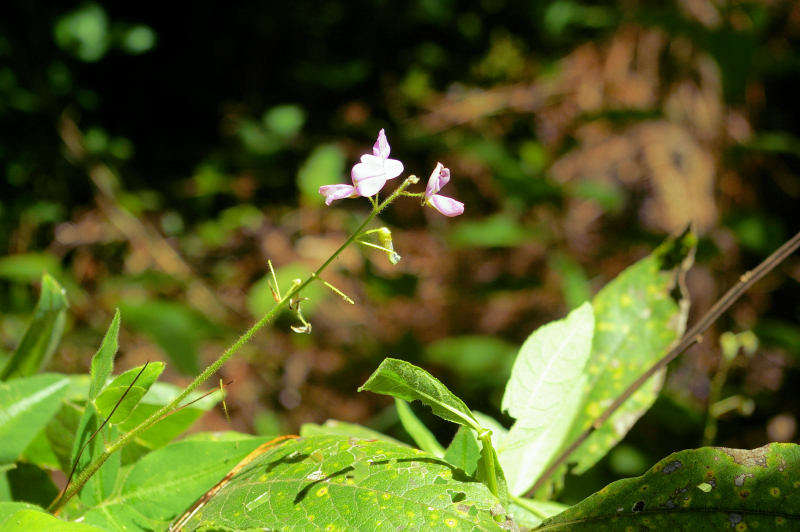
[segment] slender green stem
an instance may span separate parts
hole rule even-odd
[[[374,218],[393,201],[402,194],[407,187],[418,182],[418,177],[411,175],[381,204],[371,199],[374,208],[362,223],[326,261],[303,281],[295,285],[257,322],[224,351],[221,356],[202,371],[188,386],[169,403],[161,408],[137,426],[106,447],[105,451],[78,474],[73,483],[58,497],[53,501],[48,509],[52,512],[56,512],[73,496],[78,493],[88,480],[113,453],[121,449],[137,435],[157,422],[164,416],[176,409],[184,399],[217,371],[226,361],[243,347],[259,330],[272,321],[283,308],[310,283],[316,279],[361,233]]]

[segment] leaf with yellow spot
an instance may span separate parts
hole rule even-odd
[[[473,481],[442,459],[407,447],[384,441],[371,441],[332,435],[320,435],[289,440],[248,458],[226,481],[191,509],[177,522],[184,530],[207,529],[303,529],[308,527],[312,515],[314,528],[341,530],[407,529],[414,530],[437,528],[452,530],[500,530],[494,515],[505,514],[500,503],[482,483]],[[312,460],[311,453],[322,453],[322,461]],[[342,477],[349,482],[337,482]]]
[[[642,476],[617,481],[543,523],[537,530],[558,531],[675,530],[800,530],[800,483],[794,481],[800,466],[800,446],[794,444],[774,443],[754,450],[746,450],[708,447],[677,452],[660,461]]]
[[[592,342],[592,352],[586,366],[588,385],[579,411],[563,444],[568,445],[600,415],[604,409],[647,369],[664,355],[682,335],[685,329],[689,305],[683,285],[683,277],[692,262],[697,237],[688,231],[677,237],[669,239],[648,256],[625,270],[599,292],[592,301],[596,326]],[[589,469],[620,441],[635,423],[653,404],[662,386],[664,373],[660,371],[635,393],[597,430],[571,455],[569,461],[576,464],[573,473],[580,474]]]

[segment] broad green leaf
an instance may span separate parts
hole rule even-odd
[[[647,257],[628,268],[599,292],[593,300],[595,327],[591,356],[586,366],[588,380],[582,405],[565,442],[570,442],[592,423],[595,418],[638,377],[665,354],[684,332],[688,311],[688,301],[682,289],[682,279],[693,259],[696,237],[688,231],[678,237],[668,240]],[[633,425],[654,402],[663,383],[664,371],[654,376],[637,392],[571,456],[570,461],[578,462],[573,472],[580,474],[586,471],[618,443]]]
[[[47,362],[55,350],[61,338],[66,318],[66,309],[68,305],[64,289],[50,275],[46,274],[42,276],[42,285],[40,297],[35,309],[33,318],[20,343],[11,357],[0,372],[0,380],[5,380],[32,375],[40,371]]]
[[[446,461],[462,470],[469,476],[475,475],[481,455],[481,447],[474,432],[469,428],[461,426],[458,430],[443,456]]]
[[[557,515],[570,507],[557,502],[536,500],[517,497],[509,506],[510,511],[515,522],[522,527],[534,528],[540,525],[542,521],[550,517]]]
[[[506,523],[506,514],[499,502],[482,484],[470,481],[445,461],[418,450],[381,441],[369,441],[337,436],[319,436],[294,439],[270,448],[240,466],[240,471],[180,523],[187,531],[201,528],[250,529],[306,529],[377,530],[403,528],[414,530],[444,529],[451,530],[500,530],[499,522]]]
[[[0,384],[0,464],[13,463],[61,406],[61,398],[65,393],[69,380],[64,376],[52,374],[43,374],[20,378]]]
[[[2,527],[6,520],[19,511],[24,509],[35,510],[41,510],[39,507],[33,504],[22,502],[16,502],[4,501],[0,503],[0,527]]]
[[[432,408],[434,414],[446,420],[462,425],[481,429],[468,407],[443,384],[429,373],[421,368],[407,362],[398,359],[386,358],[358,391],[366,390],[402,399],[410,402],[418,400]]]
[[[407,446],[406,444],[384,434],[369,428],[356,424],[343,422],[335,420],[327,420],[323,425],[319,425],[310,423],[303,424],[300,429],[300,435],[304,437],[319,436],[325,435],[346,436],[369,440],[380,440],[398,445]]]
[[[141,366],[133,368],[121,374],[105,387],[94,401],[100,416],[104,419],[111,415],[110,423],[119,423],[125,420],[144,396],[150,387],[158,378],[165,366],[163,362],[150,362],[145,369]]]
[[[194,501],[223,478],[238,462],[262,443],[264,439],[252,438],[247,440],[227,441],[191,441],[174,443],[147,455],[130,467],[112,495],[83,514],[83,522],[101,527],[107,530],[165,530],[169,522],[191,505]]]
[[[677,452],[660,461],[642,476],[616,481],[544,523],[539,530],[591,531],[642,530],[796,530],[800,525],[800,484],[797,473],[800,468],[800,446],[795,444],[773,443],[754,450],[719,448],[704,448]]]
[[[41,510],[29,509],[20,509],[2,523],[2,530],[5,532],[26,532],[42,530],[50,530],[62,532],[102,532],[103,529],[83,523],[69,522],[58,518]]]
[[[195,374],[199,372],[197,354],[202,342],[219,334],[218,328],[198,312],[181,303],[170,301],[146,301],[137,303],[127,302],[121,304],[121,313],[126,324],[131,328],[146,334],[163,349],[170,359],[181,372],[188,374]]]
[[[436,456],[441,458],[444,454],[444,449],[439,443],[430,431],[416,416],[411,409],[408,403],[399,398],[395,398],[395,402],[397,413],[403,427],[412,438],[419,448]]]
[[[591,304],[585,303],[563,319],[544,325],[531,334],[522,346],[513,367],[502,401],[502,409],[516,419],[498,451],[512,495],[521,495],[530,488],[561,446],[581,403],[581,396],[575,390],[582,390],[586,380],[584,370],[591,351],[594,320]]]

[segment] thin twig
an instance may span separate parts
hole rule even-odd
[[[800,231],[767,258],[754,269],[742,275],[738,283],[729,289],[683,337],[679,343],[638,378],[599,416],[592,422],[591,426],[582,432],[547,468],[528,493],[530,495],[542,487],[549,478],[567,461],[571,454],[610,418],[616,410],[655,374],[666,366],[691,346],[702,341],[702,334],[749,289],[754,284],[762,278],[800,247]]]

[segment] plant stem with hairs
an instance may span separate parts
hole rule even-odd
[[[180,407],[180,403],[218,370],[232,356],[248,343],[257,332],[270,322],[307,286],[315,280],[319,280],[320,275],[341,253],[345,249],[356,240],[375,217],[404,192],[407,187],[418,182],[418,178],[412,175],[407,178],[395,191],[382,202],[373,201],[373,207],[370,213],[362,223],[328,259],[312,273],[301,282],[294,284],[275,304],[265,315],[245,332],[212,363],[208,366],[185,388],[170,402],[158,410],[145,420],[106,447],[105,451],[76,476],[74,482],[67,487],[60,496],[55,499],[48,508],[52,512],[57,512],[72,497],[79,492],[89,479],[112,454],[120,450],[137,435]]]

